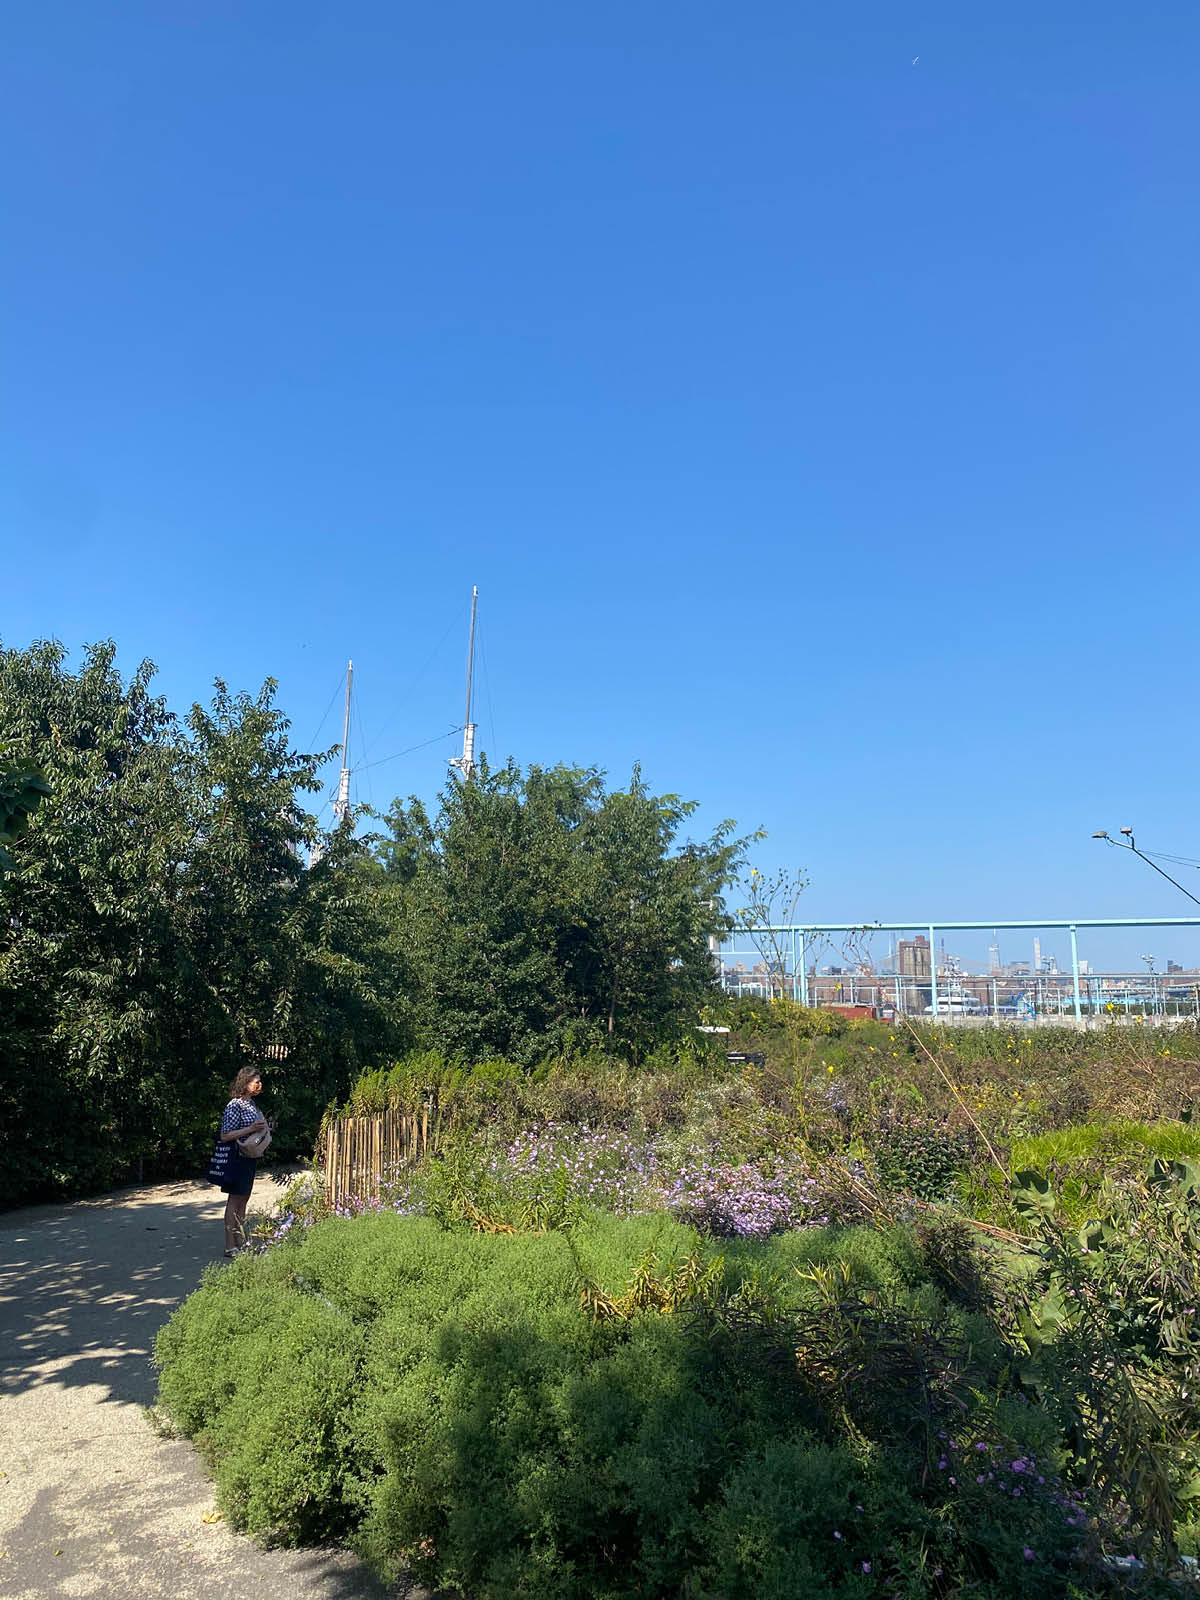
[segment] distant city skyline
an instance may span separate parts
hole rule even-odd
[[[731,995],[797,999],[803,1003],[877,1015],[938,1015],[1020,1021],[1139,1016],[1200,1018],[1200,966],[1188,968],[1168,957],[1163,971],[1148,952],[1137,969],[1128,971],[1099,968],[1082,955],[1060,967],[1055,953],[1043,951],[1039,935],[1034,935],[1031,960],[996,961],[996,945],[990,946],[987,971],[976,970],[970,961],[940,941],[932,959],[928,935],[897,939],[884,960],[860,939],[851,939],[839,961],[823,959],[826,947],[770,932],[746,930],[753,949],[723,949],[717,968],[722,987]]]
[[[1095,973],[1166,974],[1173,970],[1200,971],[1200,929],[1162,927],[1141,930],[1141,939],[1129,939],[1134,930],[1081,928],[1077,934],[1081,969]],[[1001,936],[999,965],[994,969],[989,956],[995,944],[980,945],[980,936],[951,930],[937,935],[938,964],[946,957],[959,961],[967,972],[986,977],[993,969],[1007,975],[1022,967],[1032,975],[1039,949],[1043,972],[1071,972],[1069,937],[1063,932],[1061,948],[1055,944],[1056,930],[1014,930],[1011,943]],[[810,966],[814,949],[819,952],[818,965],[853,970],[856,951],[866,950],[875,971],[892,972],[897,960],[888,954],[888,934],[875,934],[869,939],[853,938],[848,945],[838,943],[846,936],[831,933],[809,947]],[[756,959],[759,953],[743,933],[733,935],[722,947],[724,959],[730,960],[734,952],[742,959]],[[928,940],[919,924],[909,931],[916,940]],[[1142,946],[1130,961],[1125,958],[1130,942]],[[1169,947],[1163,938],[1148,939],[1151,934],[1171,935]],[[899,944],[903,934],[892,935],[893,944]],[[1153,969],[1147,965],[1146,957],[1153,956]]]

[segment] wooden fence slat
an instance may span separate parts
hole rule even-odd
[[[336,1206],[351,1198],[380,1198],[386,1181],[402,1167],[438,1149],[441,1128],[440,1107],[426,1105],[418,1112],[402,1112],[391,1108],[378,1116],[352,1115],[336,1118],[326,1125],[323,1154],[326,1186],[330,1204]]]

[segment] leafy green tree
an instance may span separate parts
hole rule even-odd
[[[15,865],[9,849],[25,831],[30,817],[49,789],[43,779],[36,773],[15,768],[6,770],[0,767],[0,876]]]
[[[397,886],[402,937],[411,955],[415,1021],[429,1043],[464,1057],[501,1056],[528,1061],[563,1049],[596,1046],[637,1056],[692,1027],[699,1007],[711,992],[714,975],[707,939],[730,926],[720,899],[737,868],[743,844],[725,822],[706,841],[679,843],[679,831],[696,806],[673,795],[653,796],[636,769],[627,790],[609,790],[596,769],[505,766],[493,771],[483,762],[475,782],[448,782],[433,820],[416,800],[394,806],[389,816],[391,835],[380,851],[386,876]]]
[[[20,867],[0,883],[0,1183],[5,1196],[44,1184],[105,1182],[122,1170],[132,1130],[155,1116],[154,1087],[144,1073],[147,1054],[154,1052],[161,948],[170,928],[165,890],[183,849],[173,768],[174,719],[149,691],[150,668],[144,665],[126,685],[115,671],[111,645],[89,649],[77,675],[65,671],[62,646],[42,643],[24,652],[0,651],[0,715],[14,743],[29,752],[53,790],[30,820],[20,848]]]
[[[396,892],[371,857],[368,840],[356,835],[350,818],[332,834],[319,864],[300,878],[292,913],[285,926],[290,955],[280,968],[288,974],[275,1032],[289,1054],[281,1064],[270,1069],[278,1088],[273,1105],[280,1117],[281,1147],[309,1153],[313,1134],[329,1102],[342,1097],[360,1073],[408,1049],[414,1041],[410,1019],[408,959],[397,934]]]
[[[401,938],[411,953],[417,1015],[424,1034],[439,1046],[469,1058],[500,1055],[536,1057],[553,1049],[568,1008],[567,992],[549,931],[559,923],[550,906],[563,892],[555,880],[557,830],[535,779],[533,805],[525,805],[525,781],[511,765],[493,774],[482,765],[476,782],[447,782],[436,821],[431,822],[418,800],[391,812],[393,840],[384,853],[388,870],[406,886],[398,904]]]
[[[268,1063],[270,1108],[281,1113],[282,1148],[310,1145],[322,1107],[359,1072],[400,1044],[397,965],[384,914],[385,888],[349,825],[338,832],[317,872],[306,871],[301,857],[316,828],[300,801],[316,788],[320,756],[294,752],[270,682],[257,696],[235,695],[219,682],[210,708],[194,707],[182,726],[149,688],[153,669],[145,662],[127,684],[117,672],[112,644],[91,648],[77,672],[68,671],[60,644],[39,644],[26,651],[0,650],[0,719],[50,785],[21,842],[19,869],[0,880],[0,1201],[44,1189],[103,1186],[137,1172],[193,1170],[201,1164],[228,1077],[247,1061]]]

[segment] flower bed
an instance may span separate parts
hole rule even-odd
[[[629,1600],[687,1595],[725,1600],[866,1600],[968,1592],[978,1600],[1041,1600],[1104,1592],[1090,1556],[1101,1525],[1059,1476],[1064,1455],[1052,1413],[1004,1391],[1010,1356],[997,1334],[940,1299],[906,1231],[806,1229],[717,1246],[664,1219],[592,1215],[571,1234],[505,1235],[446,1230],[429,1219],[380,1214],[322,1220],[282,1247],[215,1272],[175,1315],[158,1340],[162,1410],[208,1454],[225,1514],[258,1537],[287,1542],[350,1537],[385,1576],[408,1567],[429,1584],[453,1585],[473,1600]]]

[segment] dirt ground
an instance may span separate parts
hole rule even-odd
[[[184,1182],[125,1190],[94,1200],[0,1214],[0,1594],[11,1600],[56,1600],[60,1597],[140,1597],[253,1596],[268,1600],[377,1600],[420,1592],[408,1587],[385,1589],[348,1551],[262,1551],[221,1523],[204,1521],[214,1513],[212,1486],[189,1443],[157,1437],[142,1414],[156,1390],[150,1360],[156,1331],[221,1253],[223,1194],[203,1182]]]

